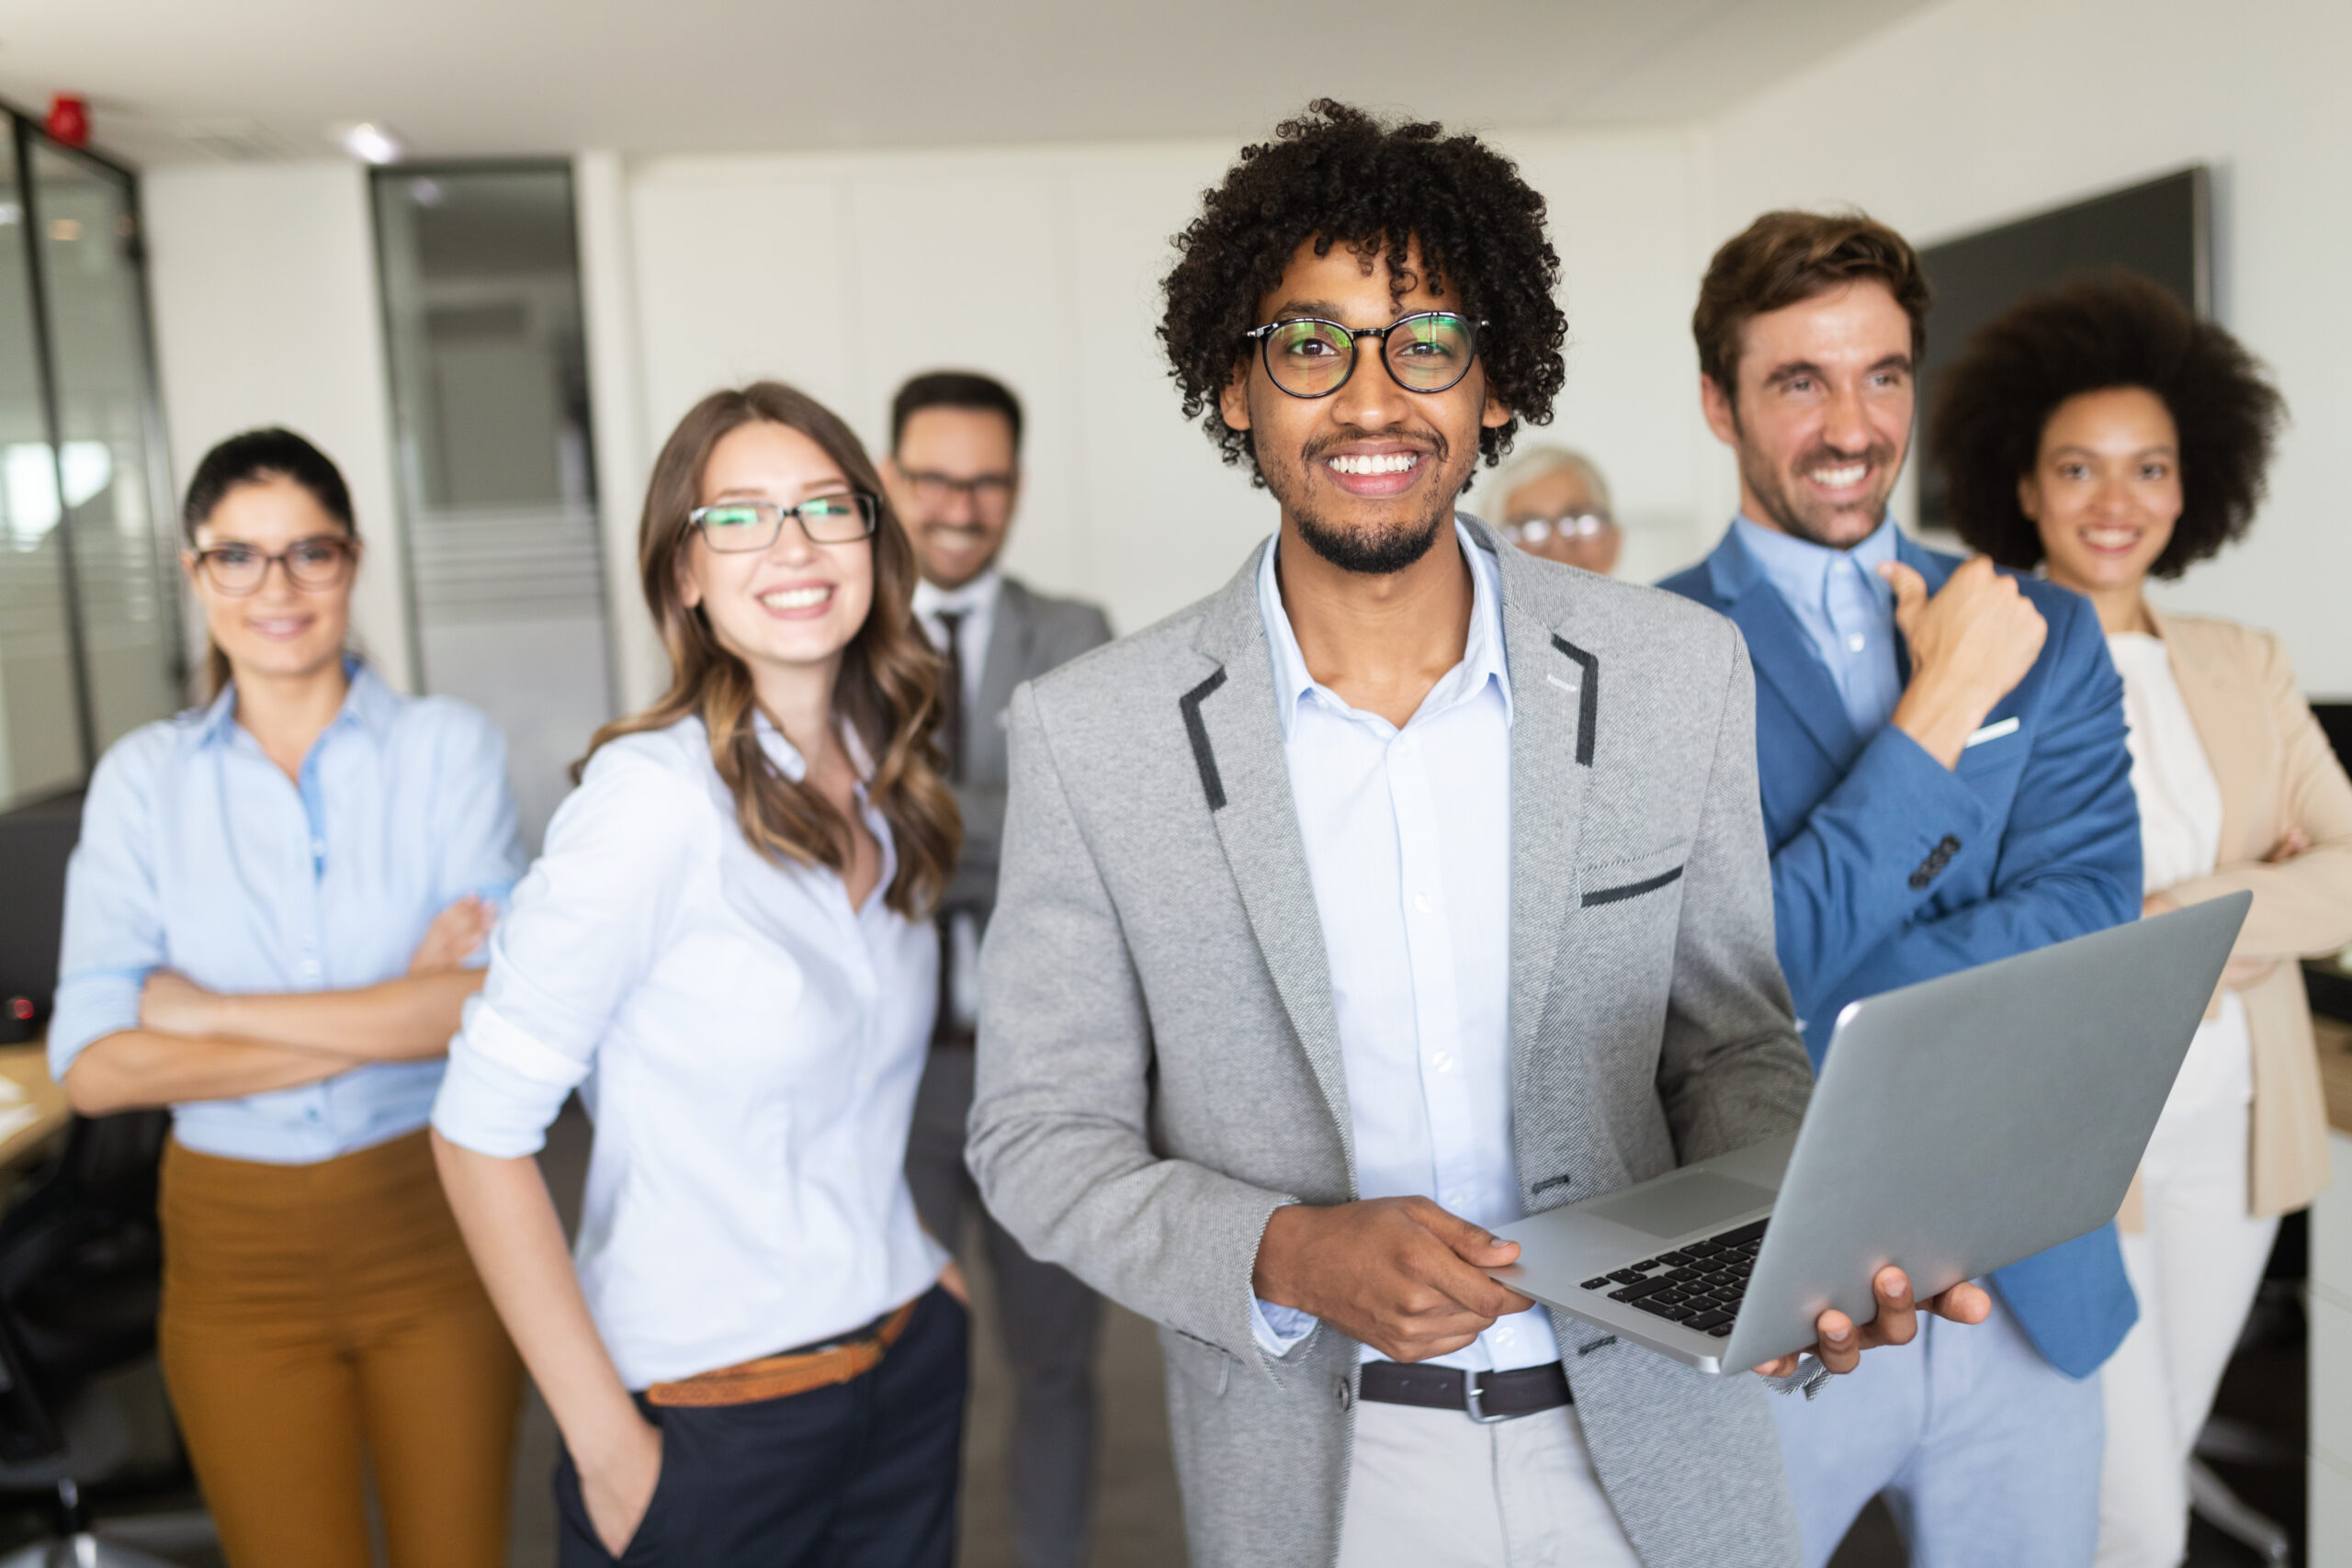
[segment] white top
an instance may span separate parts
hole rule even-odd
[[[1401,731],[1378,716],[1352,708],[1309,675],[1280,596],[1273,547],[1264,553],[1259,587],[1294,797],[1330,971],[1355,1150],[1360,1199],[1423,1194],[1451,1212],[1491,1228],[1523,1217],[1513,1151],[1510,1024],[1510,702],[1497,565],[1457,524],[1455,536],[1471,568],[1475,599],[1463,660],[1433,686]],[[1472,1345],[1430,1364],[1500,1371],[1556,1360],[1560,1353],[1544,1308],[1502,1318]],[[1261,1345],[1280,1355],[1312,1329],[1307,1314],[1261,1302]]]
[[[2111,656],[2123,682],[2132,783],[2142,819],[2144,891],[2154,893],[2212,873],[2217,863],[2223,810],[2220,788],[2160,639],[2141,633],[2119,633],[2108,637]],[[2200,1024],[2158,1125],[2217,1104],[2250,1102],[2253,1090],[2250,1041],[2242,998],[2225,991],[2218,1016]]]
[[[936,943],[928,923],[909,923],[882,901],[897,867],[887,823],[859,797],[882,854],[881,881],[857,911],[835,873],[782,865],[754,852],[741,833],[698,717],[606,744],[549,825],[545,846],[492,938],[487,986],[467,1007],[432,1120],[445,1138],[493,1157],[533,1155],[568,1093],[577,1087],[596,1125],[575,1259],[587,1304],[628,1387],[686,1376],[850,1331],[920,1293],[938,1277],[946,1255],[921,1232],[901,1167],[935,1003]],[[806,772],[797,751],[763,717],[759,736],[770,760],[793,779]]]

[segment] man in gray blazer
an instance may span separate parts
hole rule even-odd
[[[1546,1563],[1691,1568],[1795,1563],[1800,1548],[1764,1388],[1751,1376],[1707,1377],[1516,1296],[1487,1273],[1517,1255],[1487,1227],[1792,1129],[1812,1080],[1775,958],[1747,657],[1735,628],[1700,607],[1510,551],[1453,508],[1477,459],[1501,452],[1520,418],[1544,419],[1562,380],[1556,268],[1537,196],[1476,139],[1380,121],[1327,100],[1247,153],[1180,239],[1162,333],[1187,410],[1282,502],[1281,530],[1219,593],[1016,693],[1000,900],[986,945],[971,1162],[991,1210],[1023,1244],[1160,1324],[1175,1448],[1195,1567]],[[1905,1285],[1884,1269],[1871,1325],[1825,1314],[1817,1352],[1832,1371],[1917,1326]],[[1942,1310],[1982,1314],[1963,1288]]]
[[[945,1246],[957,1247],[966,1200],[976,1196],[965,1163],[965,1124],[972,1100],[978,946],[996,899],[1007,774],[1005,713],[1014,688],[1111,639],[1107,619],[1097,605],[1037,593],[996,568],[1018,496],[1022,407],[1002,383],[974,372],[941,371],[912,378],[893,399],[891,453],[882,466],[886,484],[915,549],[921,574],[913,608],[948,665],[941,735],[964,825],[964,848],[938,919],[943,948],[938,1020],[910,1133],[906,1171],[922,1222]],[[1087,1560],[1091,1506],[1094,1412],[1091,1365],[1101,1306],[1095,1293],[1061,1269],[1035,1261],[983,1211],[981,1220],[1016,1396],[1010,1457],[1015,1557],[1022,1568],[1077,1568]]]

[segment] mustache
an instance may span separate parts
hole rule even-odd
[[[1363,442],[1396,442],[1419,449],[1442,463],[1450,455],[1450,445],[1442,434],[1434,432],[1394,430],[1375,432],[1344,427],[1340,430],[1315,438],[1302,451],[1302,458],[1310,464],[1338,448]]]
[[[1792,464],[1792,472],[1802,474],[1817,468],[1840,466],[1859,461],[1868,463],[1882,468],[1893,468],[1897,454],[1890,443],[1875,442],[1860,451],[1843,451],[1823,443],[1809,449]]]

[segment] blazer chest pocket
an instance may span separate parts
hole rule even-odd
[[[1193,1385],[1213,1397],[1220,1397],[1226,1393],[1233,1359],[1222,1348],[1200,1337],[1163,1325],[1159,1330],[1166,1356],[1180,1368]]]
[[[1682,840],[1643,855],[1587,865],[1579,873],[1579,906],[1588,911],[1640,900],[1674,902],[1690,850],[1690,840]]]

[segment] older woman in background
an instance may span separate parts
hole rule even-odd
[[[1526,552],[1604,575],[1615,569],[1623,539],[1613,517],[1607,483],[1589,457],[1558,446],[1541,446],[1518,453],[1488,482],[1487,517],[1509,538]]]
[[[2352,942],[2352,791],[2273,636],[2221,620],[2156,612],[2143,594],[2149,576],[2170,580],[2245,534],[2259,499],[2283,403],[2242,344],[2153,283],[2117,272],[2026,298],[1980,332],[1947,376],[1930,441],[1962,537],[2002,565],[2045,573],[2095,603],[2123,682],[2150,915],[2244,888],[2256,895],[2231,963],[2177,1078],[2121,1217],[2125,1262],[2141,1303],[2141,1319],[2102,1372],[2108,1429],[2098,1560],[2103,1568],[2177,1564],[2186,1546],[2188,1461],[2270,1251],[2278,1214],[2305,1205],[2329,1180],[2325,1125],[2311,1021],[2296,959]]]

